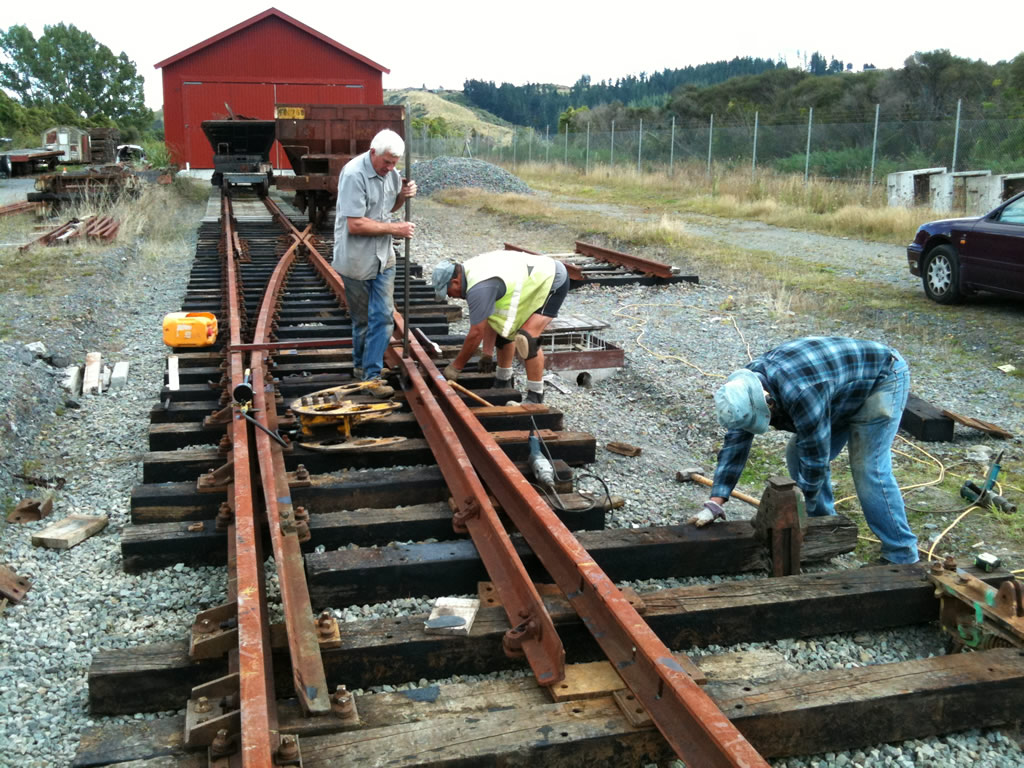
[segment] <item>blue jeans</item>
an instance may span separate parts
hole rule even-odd
[[[891,450],[909,394],[909,368],[897,352],[890,373],[881,380],[859,410],[844,424],[833,424],[830,461],[835,458],[848,442],[850,465],[855,487],[867,524],[882,543],[881,555],[892,563],[912,563],[918,561],[917,540],[907,521],[903,499],[892,471]],[[812,516],[835,515],[830,473],[826,468],[824,483],[806,513]],[[794,435],[787,446],[786,459],[791,477],[799,477],[799,456]]]
[[[396,268],[390,267],[369,280],[360,280],[343,276],[347,304],[352,323],[353,355],[353,367],[363,369],[363,380],[372,380],[380,377],[384,355],[394,328],[394,287]]]

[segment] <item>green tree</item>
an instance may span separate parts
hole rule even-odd
[[[62,23],[44,27],[44,34],[37,40],[25,25],[15,25],[0,34],[0,87],[7,89],[24,107],[45,107],[64,105],[80,118],[105,117],[125,127],[147,128],[152,121],[152,112],[144,106],[143,80],[132,61],[123,52],[117,55],[87,32],[74,26]]]

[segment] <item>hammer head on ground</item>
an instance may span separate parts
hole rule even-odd
[[[704,473],[702,467],[687,467],[677,471],[676,476],[676,480],[679,482],[688,482],[693,480],[695,475],[703,475]]]

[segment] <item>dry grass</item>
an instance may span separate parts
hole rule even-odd
[[[639,173],[634,169],[595,166],[587,176],[577,169],[535,163],[518,165],[514,172],[536,189],[599,202],[640,206],[648,210],[669,213],[683,211],[731,218],[752,219],[774,225],[898,244],[910,242],[920,222],[945,216],[926,208],[889,208],[884,198],[884,184],[878,183],[870,190],[867,185],[812,179],[805,185],[802,177],[760,170],[755,180],[749,171],[722,171],[708,177],[700,165],[680,165],[673,176],[659,171]]]
[[[0,241],[6,244],[0,247],[0,268],[5,276],[0,292],[17,292],[28,296],[62,293],[62,284],[70,288],[70,281],[92,276],[97,268],[95,256],[113,245],[132,247],[141,259],[159,259],[166,249],[185,247],[195,225],[194,206],[208,194],[189,179],[168,186],[144,185],[137,197],[125,196],[115,199],[103,193],[72,206],[64,207],[47,221],[38,220],[31,214],[0,220]],[[23,251],[16,244],[28,242],[72,219],[83,219],[91,216],[109,216],[121,223],[116,238],[111,242],[76,239],[65,245],[53,246],[35,246]]]

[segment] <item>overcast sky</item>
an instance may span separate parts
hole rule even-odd
[[[146,104],[156,110],[162,106],[160,73],[153,65],[273,6],[392,71],[384,76],[384,88],[420,87],[460,89],[467,78],[513,83],[550,82],[569,86],[585,73],[595,81],[746,56],[786,60],[790,66],[800,66],[813,50],[854,65],[857,71],[867,62],[880,68],[898,67],[915,51],[946,47],[956,56],[993,62],[1012,59],[1024,50],[1024,37],[1020,33],[1024,12],[1017,0],[989,0],[976,6],[944,0],[923,4],[876,0],[831,2],[729,0],[709,3],[665,2],[613,3],[518,0],[512,3],[383,1],[356,15],[364,4],[353,2],[310,3],[290,0],[221,2],[189,0],[149,4],[51,0],[7,5],[0,27],[26,23],[38,39],[45,25],[64,22],[85,30],[116,53],[125,52],[146,80]]]

